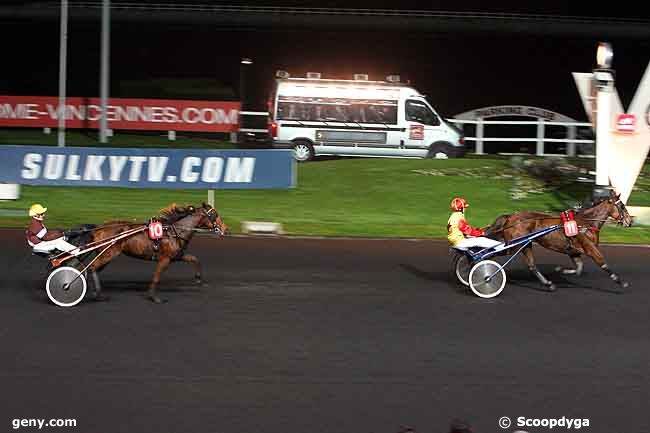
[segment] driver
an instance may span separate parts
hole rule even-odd
[[[29,215],[32,219],[26,231],[26,239],[29,246],[32,247],[34,252],[47,253],[57,250],[70,253],[76,256],[79,252],[77,247],[67,242],[63,232],[59,231],[48,231],[43,222],[47,209],[39,204],[33,204],[29,210]]]
[[[466,221],[464,212],[465,208],[469,207],[469,203],[463,197],[457,197],[452,200],[450,207],[453,212],[450,216],[447,225],[448,237],[449,244],[455,248],[466,250],[473,247],[484,248],[489,248],[501,244],[501,242],[485,237],[485,232],[481,229],[470,226]]]

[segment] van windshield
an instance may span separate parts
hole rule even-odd
[[[420,100],[408,99],[405,103],[406,120],[417,122],[427,125],[437,126],[440,125],[440,120],[436,114],[434,114],[427,104]]]

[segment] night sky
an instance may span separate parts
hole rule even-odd
[[[285,69],[295,76],[303,76],[306,71],[322,72],[323,77],[351,78],[353,73],[368,73],[371,79],[383,79],[387,74],[398,73],[426,95],[442,114],[450,117],[461,112],[489,105],[510,104],[534,105],[553,110],[581,120],[586,119],[571,75],[573,71],[589,72],[594,65],[597,38],[570,38],[554,35],[531,35],[482,32],[426,33],[403,30],[379,31],[330,31],[320,28],[309,31],[266,30],[240,31],[207,25],[123,22],[112,24],[111,95],[115,97],[140,97],[125,90],[124,82],[164,79],[212,79],[237,92],[239,80],[239,58],[248,56],[254,60],[247,73],[247,91],[251,106],[262,108],[276,69]],[[56,95],[58,87],[58,20],[3,20],[0,35],[4,41],[2,69],[0,73],[0,94]],[[68,95],[73,96],[96,96],[99,92],[99,22],[71,22],[69,32]],[[615,48],[614,67],[617,72],[617,84],[624,103],[628,105],[650,58],[650,41],[620,39],[610,41]],[[429,4],[428,10],[475,11],[600,16],[596,11],[573,11],[562,5],[555,7],[550,2],[522,6],[520,1],[486,5],[475,2],[448,4]],[[368,7],[369,2],[346,3],[341,1],[317,2],[282,2],[281,5],[332,7]],[[399,9],[423,9],[414,2],[399,2]],[[398,8],[393,4],[373,2],[376,8]],[[231,1],[227,5],[252,3]]]

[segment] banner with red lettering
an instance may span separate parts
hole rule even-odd
[[[231,132],[238,131],[240,102],[143,99],[129,99],[111,98],[108,102],[106,113],[108,121],[108,127],[112,129],[152,130],[169,131]],[[66,128],[98,129],[101,112],[100,98],[88,98],[74,97],[66,98],[65,110],[58,106],[58,97],[28,96],[0,96],[0,127],[57,127],[59,116],[65,113]]]

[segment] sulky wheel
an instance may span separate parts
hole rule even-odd
[[[459,282],[467,287],[469,284],[469,274],[471,270],[472,266],[471,262],[466,254],[457,252],[455,252],[452,261],[453,266],[455,274]]]
[[[79,303],[85,296],[87,286],[85,277],[80,271],[72,267],[62,266],[53,270],[48,277],[46,284],[46,289],[48,296],[53,303],[62,307],[70,307]]]
[[[482,298],[490,298],[498,296],[505,286],[506,280],[506,273],[500,264],[491,260],[483,260],[474,264],[469,274],[469,285],[472,291],[478,296]]]

